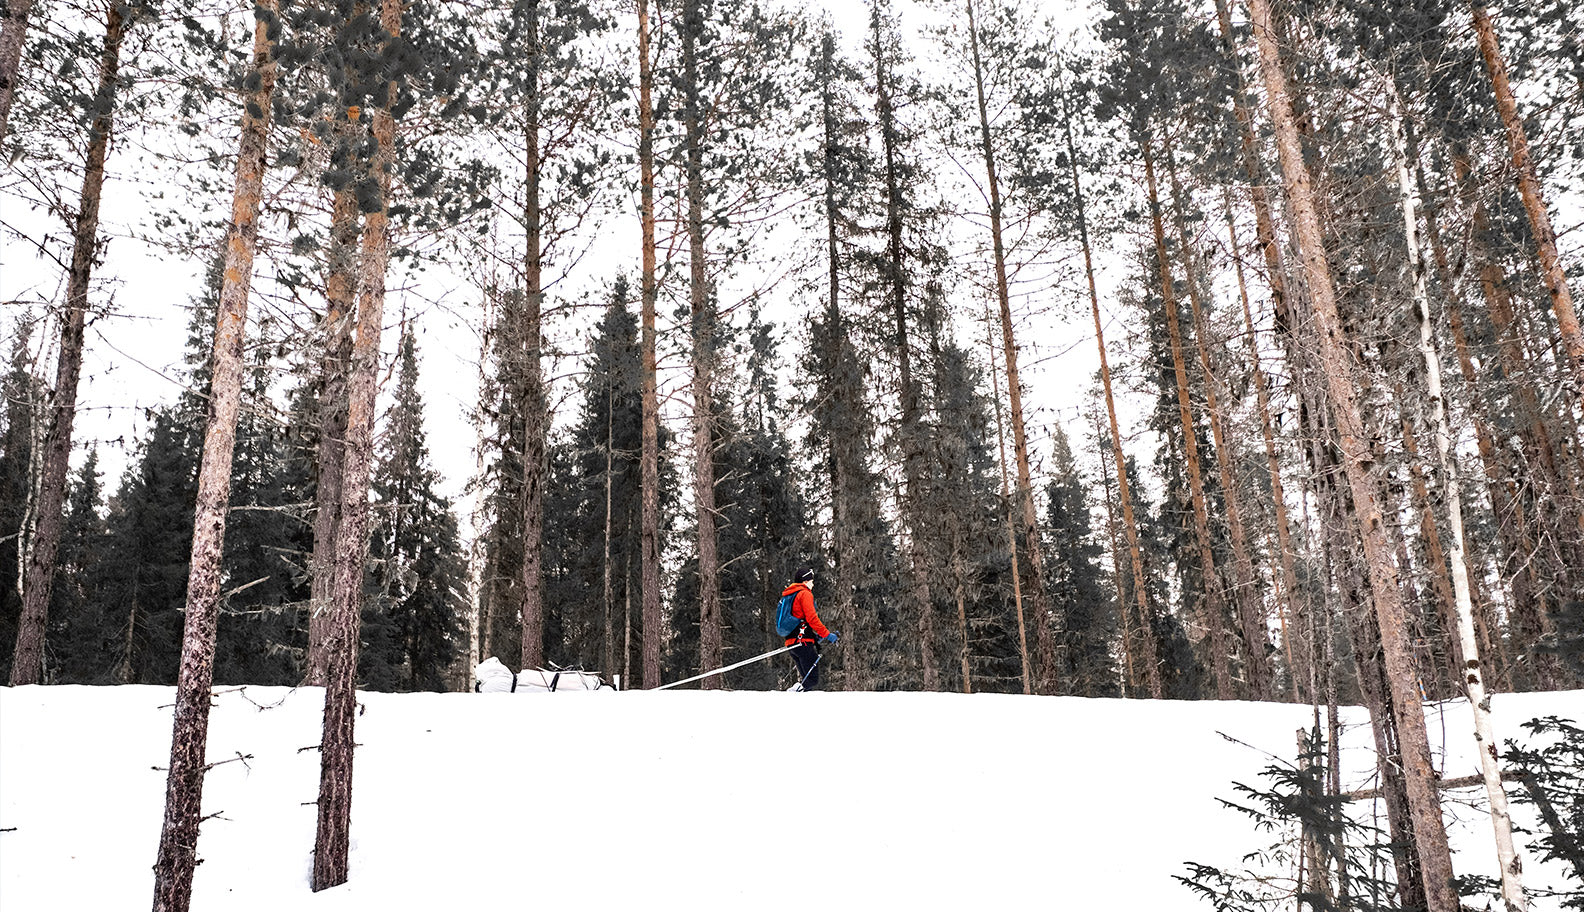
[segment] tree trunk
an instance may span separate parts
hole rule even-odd
[[[1296,598],[1298,587],[1294,564],[1294,554],[1279,457],[1275,439],[1267,381],[1261,362],[1230,198],[1230,191],[1225,191],[1224,202],[1230,245],[1244,319],[1246,345],[1255,389],[1272,495],[1278,566],[1273,578],[1277,591],[1281,637],[1294,701],[1303,700],[1298,682],[1306,676],[1295,660],[1291,641],[1300,613]]]
[[[912,596],[918,616],[923,689],[930,691],[939,690],[939,678],[934,659],[933,603],[930,585],[925,508],[925,457],[919,398],[912,371],[907,322],[907,294],[896,130],[889,78],[885,69],[880,18],[877,11],[872,18],[875,47],[877,107],[885,162],[887,224],[888,245],[883,276],[895,325],[893,342],[898,353],[904,481],[903,505],[910,532],[909,554]]]
[[[1349,360],[1307,166],[1303,158],[1284,73],[1281,69],[1268,0],[1251,0],[1254,28],[1284,180],[1309,291],[1321,357],[1360,531],[1403,757],[1403,770],[1430,912],[1456,912],[1458,906],[1444,824],[1435,788],[1423,708],[1415,686],[1416,678],[1405,637],[1401,602],[1379,500],[1377,475],[1359,409],[1356,382],[1348,370]]]
[[[661,684],[661,631],[659,531],[658,414],[656,363],[656,320],[657,286],[655,229],[652,82],[648,9],[648,0],[637,0],[639,73],[639,149],[642,238],[641,333],[642,356],[641,504],[641,605],[643,688],[655,688]]]
[[[1453,467],[1452,438],[1444,400],[1440,355],[1433,328],[1426,285],[1427,265],[1418,241],[1417,212],[1419,201],[1417,186],[1410,174],[1398,95],[1392,86],[1390,105],[1393,122],[1393,139],[1405,232],[1404,237],[1413,278],[1413,311],[1419,326],[1419,349],[1425,372],[1425,393],[1429,403],[1437,457],[1434,466],[1445,498],[1450,532],[1450,562],[1463,687],[1473,714],[1476,749],[1488,797],[1506,912],[1523,912],[1528,908],[1522,880],[1522,861],[1516,851],[1511,820],[1498,757],[1499,744],[1495,735],[1474,628],[1474,614],[1466,566],[1463,561],[1465,535],[1463,525],[1460,481]],[[1435,533],[1434,515],[1428,517],[1430,533]],[[1416,482],[1422,487],[1424,480],[1416,475]]]
[[[108,7],[98,83],[93,110],[97,112],[90,127],[83,183],[73,232],[74,236],[48,432],[41,448],[43,452],[35,513],[36,523],[29,545],[23,577],[23,602],[10,680],[12,687],[42,682],[47,616],[62,525],[78,387],[82,365],[88,294],[97,253],[99,216],[107,153],[112,133],[120,54],[126,26],[123,4],[111,2]]]
[[[1180,422],[1183,430],[1185,459],[1200,559],[1202,591],[1199,595],[1200,613],[1210,639],[1211,665],[1216,683],[1218,699],[1226,700],[1234,698],[1227,644],[1225,640],[1223,608],[1209,525],[1207,502],[1200,467],[1184,351],[1156,181],[1151,143],[1145,139],[1139,143],[1144,161],[1166,324],[1169,335],[1175,373]]]
[[[312,883],[315,892],[346,882],[348,869],[356,707],[356,681],[362,588],[368,540],[368,486],[373,453],[373,434],[389,241],[391,173],[394,168],[395,121],[392,113],[400,85],[393,79],[387,85],[386,102],[375,110],[371,123],[375,149],[368,170],[380,188],[380,208],[365,215],[356,334],[348,378],[348,413],[340,524],[336,537],[335,584],[327,649],[329,656],[321,750],[321,775]],[[388,49],[399,40],[402,22],[402,0],[382,0],[380,19]]]
[[[716,321],[708,279],[703,221],[703,161],[705,140],[697,55],[697,35],[704,29],[704,15],[697,0],[686,0],[683,9],[682,40],[686,183],[686,228],[690,257],[689,296],[692,331],[694,488],[700,609],[700,671],[718,668],[724,664],[713,458],[714,406],[713,399]],[[717,675],[701,682],[703,689],[721,689],[724,681]]]
[[[832,429],[828,443],[827,466],[831,490],[832,534],[835,555],[834,568],[835,616],[844,623],[860,652],[855,655],[852,649],[843,650],[843,683],[846,690],[868,690],[872,668],[857,657],[869,650],[867,625],[859,623],[856,590],[861,568],[857,553],[850,500],[856,472],[850,461],[850,451]],[[838,231],[837,172],[837,138],[840,128],[831,82],[834,69],[834,37],[827,32],[822,42],[821,59],[821,80],[823,144],[822,155],[827,242],[828,292],[826,316],[832,346],[842,353],[847,345],[847,330],[840,307],[840,256]]]
[[[527,3],[527,43],[532,52],[525,54],[527,122],[525,136],[525,229],[526,235],[522,389],[520,404],[524,414],[523,487],[522,497],[523,561],[520,590],[521,662],[526,669],[544,666],[544,622],[543,535],[548,417],[543,377],[542,306],[542,215],[540,193],[541,148],[540,144],[541,90],[539,83],[539,4]]]
[[[1560,335],[1573,367],[1573,383],[1576,388],[1584,388],[1584,338],[1558,251],[1557,244],[1521,117],[1518,112],[1506,67],[1489,14],[1481,0],[1472,0],[1470,5],[1481,54],[1491,77],[1497,109],[1504,126],[1520,193],[1529,220],[1541,266],[1542,277],[1549,292]]]
[[[9,117],[21,69],[20,63],[34,0],[7,0],[9,14],[0,33],[0,142],[9,135],[8,127]]]
[[[966,4],[982,146],[990,201],[990,221],[998,303],[1001,323],[1004,362],[1017,468],[1017,492],[1022,534],[1031,572],[1030,604],[1036,620],[1036,640],[1039,663],[1039,693],[1060,693],[1050,613],[1033,491],[1014,330],[1010,309],[1008,282],[1002,233],[1002,204],[990,129],[973,0],[965,0]]]
[[[999,387],[999,376],[996,369],[996,350],[993,324],[987,307],[985,318],[995,412],[1001,483],[1001,497],[1006,509],[1006,531],[1012,581],[1014,604],[1018,627],[1019,654],[1021,661],[1021,681],[1024,695],[1034,694],[1034,679],[1030,658],[1018,558],[1017,525],[1010,489],[1003,422],[1002,399]]]
[[[1242,501],[1230,454],[1217,392],[1218,384],[1209,351],[1207,323],[1199,289],[1199,279],[1194,246],[1187,230],[1182,190],[1177,174],[1170,144],[1165,148],[1172,191],[1173,207],[1191,306],[1197,352],[1205,386],[1207,406],[1227,515],[1227,521],[1233,556],[1235,591],[1233,601],[1235,611],[1240,620],[1246,648],[1245,669],[1251,698],[1267,702],[1273,698],[1272,690],[1266,613],[1260,600],[1242,518]]]
[[[153,908],[156,912],[187,912],[197,854],[222,570],[221,565],[243,371],[243,346],[263,187],[271,101],[277,73],[271,33],[280,29],[278,0],[260,0],[255,9],[253,73],[259,81],[245,99],[239,141],[232,215],[212,352],[209,411],[197,491],[194,534],[191,547],[184,628],[164,817],[156,863]]]
[[[347,415],[346,384],[352,341],[351,325],[355,318],[356,260],[360,215],[353,182],[348,180],[334,195],[326,287],[327,308],[324,323],[325,348],[321,363],[319,406],[319,434],[313,552],[311,558],[309,637],[304,686],[323,686],[327,680],[329,660],[327,650],[335,574],[336,533],[339,526]],[[356,140],[350,112],[346,121],[337,123],[337,143],[348,155]]]
[[[1122,448],[1098,296],[1091,246],[1087,230],[1086,202],[1077,165],[1077,158],[1071,123],[1073,116],[1064,87],[1062,94],[1064,109],[1064,133],[1070,176],[1073,186],[1077,221],[1100,364],[1100,373],[1109,422],[1109,429],[1124,526],[1128,543],[1134,583],[1133,590],[1140,623],[1141,657],[1146,670],[1146,679],[1152,699],[1163,699],[1164,693],[1160,672],[1157,640],[1148,603],[1147,584],[1143,565],[1141,544],[1126,471],[1126,458]],[[1125,621],[1127,606],[1119,604],[1118,608]]]
[[[613,576],[613,543],[614,521],[613,513],[614,429],[614,383],[607,377],[607,438],[605,444],[605,519],[603,535],[602,575],[603,636],[602,667],[608,675],[616,670],[616,648]]]

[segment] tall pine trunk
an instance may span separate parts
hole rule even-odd
[[[889,78],[885,65],[880,15],[877,7],[872,15],[876,72],[877,107],[884,157],[886,188],[887,242],[883,280],[894,326],[893,346],[897,350],[901,408],[901,441],[904,463],[903,513],[908,522],[911,595],[918,618],[923,688],[928,691],[939,690],[939,675],[934,656],[935,640],[927,537],[929,529],[925,504],[925,446],[918,391],[912,369],[907,316],[907,290],[901,192],[897,158],[899,145]]]
[[[26,34],[35,0],[7,0],[8,14],[0,28],[0,140],[4,140],[9,134],[8,128],[9,116],[20,74],[20,63],[25,44]]]
[[[1002,403],[996,366],[996,349],[992,319],[987,308],[985,318],[995,414],[1001,485],[1001,497],[1006,509],[1006,529],[1015,611],[1018,629],[1019,654],[1021,662],[1021,681],[1024,695],[1033,695],[1035,683],[1028,646],[1027,627],[1023,602],[1021,578],[1019,569],[1016,512],[1010,490],[1010,475],[1007,464]]]
[[[1009,290],[1002,230],[1002,203],[990,128],[976,21],[974,0],[966,0],[980,134],[990,200],[990,221],[998,306],[1001,323],[1004,364],[1017,470],[1017,493],[1022,537],[1032,576],[1029,598],[1036,625],[1040,693],[1056,693],[1060,691],[1050,613],[1032,484],[1016,343],[1009,301]]]
[[[97,254],[100,204],[105,175],[105,162],[113,129],[120,56],[126,25],[123,3],[110,1],[108,8],[81,192],[73,232],[73,252],[68,272],[66,295],[48,430],[42,445],[41,467],[34,515],[37,521],[28,547],[23,575],[23,602],[10,680],[12,687],[42,682],[46,625],[61,529],[83,352],[89,288]]]
[[[1170,144],[1165,147],[1172,190],[1173,208],[1191,307],[1198,358],[1205,386],[1206,404],[1216,456],[1233,556],[1235,590],[1233,596],[1234,609],[1240,621],[1247,651],[1244,669],[1252,699],[1269,701],[1272,696],[1267,619],[1256,584],[1244,526],[1242,501],[1224,427],[1225,417],[1220,410],[1217,380],[1209,350],[1207,322],[1201,296],[1195,247],[1188,233],[1183,196]]]
[[[855,590],[862,573],[854,527],[853,490],[858,467],[852,465],[852,448],[833,429],[828,439],[827,467],[831,492],[832,534],[835,553],[834,569],[835,615],[855,637],[856,650],[845,650],[842,657],[843,684],[847,690],[869,690],[873,668],[857,656],[872,654],[872,644],[865,641],[870,626],[859,621]],[[828,282],[826,318],[837,371],[841,372],[847,347],[847,328],[840,305],[840,259],[837,193],[837,139],[841,127],[836,110],[833,85],[835,38],[827,32],[822,41],[819,76],[822,108],[822,157],[826,227]]]
[[[1418,188],[1410,173],[1399,98],[1393,88],[1389,97],[1393,124],[1393,142],[1404,223],[1404,237],[1413,278],[1413,309],[1419,328],[1419,349],[1425,372],[1425,393],[1429,404],[1437,458],[1434,466],[1445,498],[1450,534],[1450,558],[1462,681],[1473,715],[1476,750],[1488,797],[1506,912],[1524,912],[1528,907],[1522,879],[1522,861],[1515,848],[1512,825],[1497,752],[1498,747],[1474,629],[1474,613],[1467,570],[1463,560],[1465,537],[1462,515],[1461,486],[1453,465],[1453,443],[1444,398],[1440,353],[1434,331],[1426,288],[1427,264],[1418,240]],[[1434,516],[1430,517],[1430,530],[1435,530]]]
[[[1293,700],[1302,700],[1299,683],[1303,676],[1294,656],[1292,640],[1300,613],[1297,601],[1297,584],[1290,524],[1271,414],[1268,380],[1262,367],[1258,343],[1230,198],[1230,191],[1226,191],[1224,201],[1229,240],[1244,321],[1245,339],[1259,415],[1270,484],[1279,567],[1273,577],[1276,591],[1282,642]]]
[[[523,485],[522,498],[523,561],[520,586],[521,660],[523,667],[541,667],[544,663],[544,620],[543,537],[548,419],[542,364],[542,270],[542,212],[540,194],[541,147],[540,128],[542,98],[539,75],[539,4],[527,3],[526,105],[527,117],[525,136],[525,291],[520,405],[524,413]]]
[[[1234,697],[1224,623],[1224,612],[1209,525],[1208,509],[1199,457],[1197,435],[1194,424],[1184,349],[1164,228],[1150,139],[1140,141],[1144,162],[1164,310],[1164,320],[1170,339],[1177,398],[1196,539],[1199,551],[1202,590],[1199,594],[1200,614],[1209,636],[1211,666],[1215,680],[1218,699],[1226,700]]]
[[[1405,782],[1429,912],[1456,912],[1458,905],[1444,823],[1436,790],[1423,709],[1405,631],[1401,597],[1379,499],[1377,474],[1358,402],[1357,381],[1350,374],[1347,348],[1308,168],[1304,160],[1284,72],[1280,65],[1269,0],[1250,0],[1255,36],[1299,251],[1306,276],[1319,350],[1361,537],[1400,744]]]
[[[363,580],[368,541],[368,489],[373,453],[373,435],[384,302],[389,251],[391,174],[394,168],[395,119],[392,112],[400,86],[393,79],[386,84],[385,98],[372,115],[373,152],[368,173],[378,184],[380,207],[366,214],[362,242],[356,336],[348,376],[348,410],[340,524],[336,537],[335,578],[327,651],[329,656],[321,749],[321,773],[312,885],[315,892],[346,882],[348,870],[356,708],[356,682]],[[380,23],[386,34],[385,54],[392,54],[401,38],[402,0],[381,0]]]
[[[1133,577],[1133,591],[1140,622],[1141,658],[1146,670],[1146,680],[1152,699],[1163,699],[1164,693],[1159,666],[1157,639],[1148,602],[1147,583],[1143,564],[1141,543],[1126,470],[1126,459],[1122,446],[1109,366],[1088,229],[1086,202],[1077,163],[1076,147],[1071,124],[1073,116],[1064,87],[1062,95],[1064,107],[1064,138],[1068,155],[1069,177],[1073,186],[1077,222],[1100,364],[1100,373],[1107,411],[1112,451]],[[1118,608],[1125,622],[1126,606],[1119,604]],[[1120,595],[1120,578],[1117,587]]]
[[[1481,55],[1490,74],[1497,108],[1506,134],[1520,194],[1529,220],[1541,268],[1541,276],[1549,292],[1560,335],[1573,367],[1574,385],[1584,389],[1584,338],[1558,251],[1555,232],[1552,226],[1523,123],[1518,111],[1507,70],[1489,14],[1482,0],[1472,0],[1470,5]]]
[[[356,261],[360,214],[353,182],[349,179],[334,193],[326,282],[327,309],[323,324],[324,346],[320,368],[316,501],[311,564],[309,635],[304,685],[323,686],[327,680],[329,660],[327,650],[335,574],[335,541],[339,525],[347,414],[346,387],[352,344],[352,324],[356,308]],[[337,120],[337,154],[351,155],[356,142],[355,125],[349,112],[345,121]]]
[[[694,416],[693,421],[694,491],[696,522],[700,624],[700,671],[724,665],[713,456],[714,415],[715,314],[708,277],[703,220],[703,163],[705,139],[697,51],[698,38],[704,28],[704,15],[698,0],[687,0],[683,6],[682,46],[686,181],[686,228],[689,250],[689,298],[691,318]],[[721,689],[724,679],[716,675],[701,682],[703,689]]]
[[[255,7],[252,78],[258,80],[245,99],[240,132],[232,214],[210,363],[212,378],[190,556],[182,651],[176,698],[164,820],[155,863],[154,912],[187,912],[197,853],[222,573],[221,566],[243,372],[243,345],[257,237],[272,96],[276,78],[274,46],[281,29],[278,0],[260,0]]]
[[[639,73],[639,147],[642,247],[641,314],[642,375],[641,484],[641,607],[643,688],[655,688],[661,684],[661,626],[659,532],[658,411],[656,366],[656,318],[657,288],[654,189],[653,113],[648,0],[637,0]]]

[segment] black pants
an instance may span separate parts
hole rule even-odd
[[[817,665],[819,654],[817,647],[810,643],[799,643],[791,649],[791,654],[797,666],[798,675],[804,690],[809,691],[817,689],[819,681],[819,673]]]

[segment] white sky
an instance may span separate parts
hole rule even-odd
[[[108,164],[103,213],[104,260],[95,273],[95,304],[108,300],[108,313],[89,324],[74,439],[77,462],[91,444],[98,447],[106,485],[113,492],[133,444],[146,431],[148,410],[177,396],[189,316],[188,301],[199,290],[204,263],[179,259],[140,238],[148,232],[143,192],[158,191],[158,170],[127,174],[128,167],[139,167],[136,156],[114,148]],[[421,276],[391,279],[394,288],[411,278],[412,295],[394,295],[387,303],[386,352],[394,351],[399,317],[407,307],[417,319],[430,446],[448,494],[458,498],[473,471],[475,432],[468,417],[476,402],[481,316],[471,278],[431,268]],[[1045,307],[1042,312],[1022,316],[1018,330],[1036,460],[1048,455],[1048,425],[1059,417],[1068,424],[1080,449],[1076,416],[1097,365],[1086,304],[1067,320]],[[38,255],[32,243],[0,237],[0,298],[8,312],[3,319],[6,351],[25,302],[56,302],[63,297],[63,270]],[[599,242],[567,281],[568,293],[620,271],[635,272],[640,245],[636,219],[611,216],[601,228]],[[867,5],[843,0],[824,0],[850,55],[858,56],[868,23]],[[22,227],[29,239],[67,234],[58,217],[28,211],[15,198],[0,197],[6,221]],[[768,320],[795,328],[781,333],[788,366],[805,336],[799,314],[768,312]],[[915,2],[897,3],[905,30],[941,16]],[[961,329],[970,345],[984,338],[982,324],[968,324]],[[915,31],[909,45],[926,56],[934,50]],[[663,369],[679,380],[684,363],[674,357]],[[35,349],[53,343],[54,326],[35,338]],[[267,264],[261,258],[255,288],[267,287]],[[959,312],[978,314],[982,301],[959,302]],[[801,243],[790,230],[773,243]],[[563,381],[555,391],[559,398],[571,394],[571,384]],[[757,254],[760,260],[775,260],[774,246]],[[256,298],[251,314],[257,319],[261,309]],[[53,347],[40,362],[52,364]]]

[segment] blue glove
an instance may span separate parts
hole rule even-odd
[[[820,641],[823,643],[833,645],[837,644],[839,640],[839,636],[837,632],[832,630]]]

